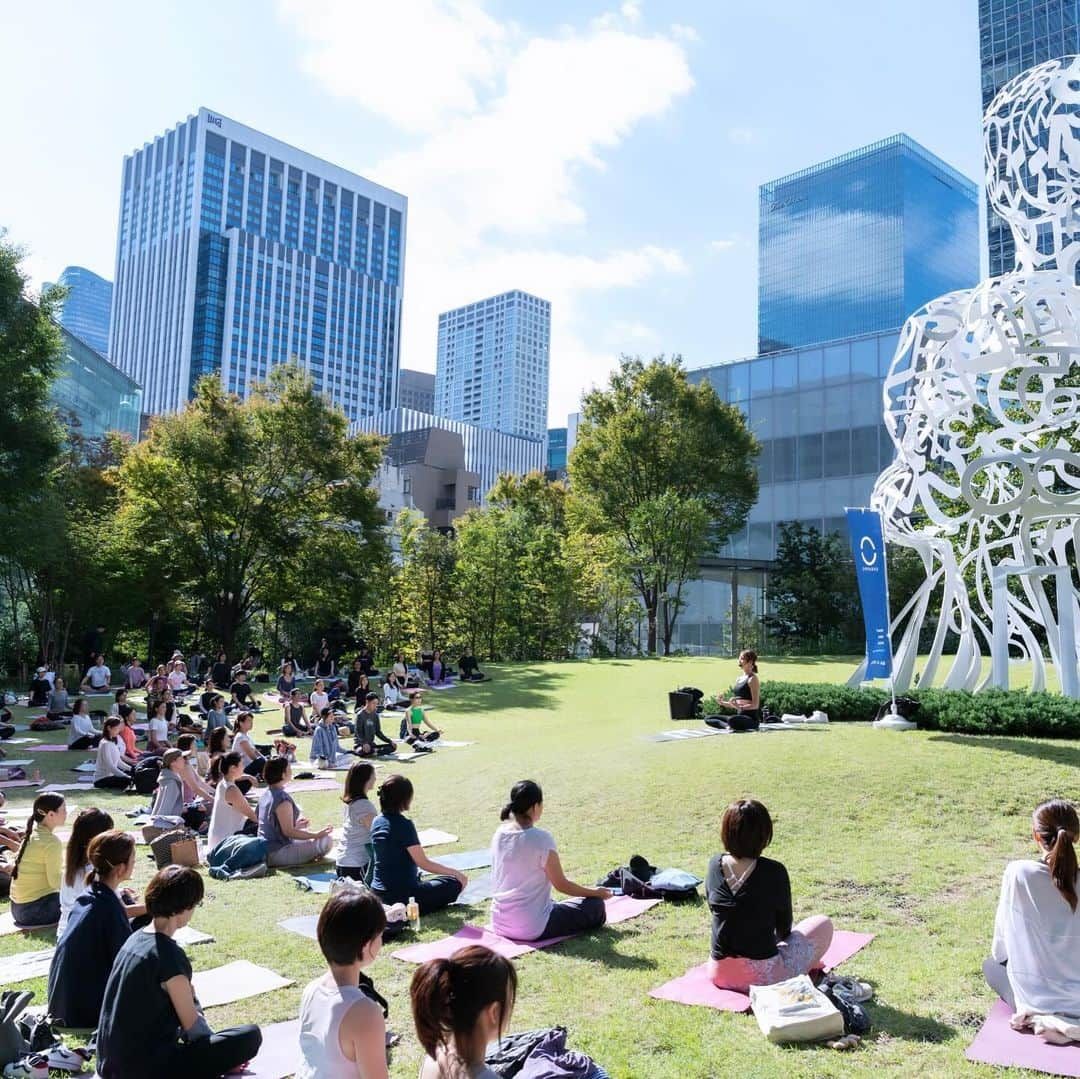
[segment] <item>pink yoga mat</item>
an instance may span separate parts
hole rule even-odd
[[[334,779],[324,778],[323,779],[301,780],[288,783],[285,789],[290,793],[316,792],[342,789],[342,782]]]
[[[56,744],[51,743],[47,744],[42,744],[32,745],[27,747],[35,753],[42,752],[68,752],[68,747],[63,744]]]
[[[432,942],[405,947],[392,953],[392,957],[410,962],[419,963],[435,958],[448,958],[464,947],[473,944],[483,945],[510,960],[535,950],[549,947],[569,939],[576,934],[561,936],[528,942],[512,941],[487,928],[466,925],[453,936]],[[620,896],[606,901],[607,924],[616,924],[635,917],[661,902],[659,899],[641,900]]]
[[[299,1042],[300,1030],[299,1019],[268,1025],[262,1027],[262,1044],[256,1057],[242,1072],[230,1073],[249,1079],[283,1079],[294,1074],[299,1070],[301,1059]]]
[[[1016,1031],[1010,1026],[1011,1008],[999,999],[993,1006],[987,1019],[966,1052],[967,1060],[1001,1066],[1025,1068],[1059,1076],[1080,1077],[1080,1045],[1059,1046],[1048,1044],[1033,1033]]]
[[[708,962],[690,969],[686,974],[650,991],[650,997],[691,1005],[701,1005],[724,1011],[743,1012],[750,1010],[750,1001],[748,995],[732,990],[720,989],[713,985],[708,974]],[[833,939],[823,958],[823,968],[829,971],[851,957],[873,940],[873,935],[840,930],[835,932]]]

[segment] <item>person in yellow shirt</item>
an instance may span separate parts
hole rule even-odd
[[[60,887],[62,875],[63,851],[62,843],[53,832],[66,821],[67,811],[63,795],[55,793],[41,793],[35,799],[24,837],[13,866],[10,897],[12,917],[16,925],[22,927],[54,926],[60,918]]]

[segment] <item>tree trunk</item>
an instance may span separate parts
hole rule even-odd
[[[657,644],[657,616],[656,603],[647,604],[648,627],[647,634],[647,651],[649,655],[655,655]]]

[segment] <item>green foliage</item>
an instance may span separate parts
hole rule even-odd
[[[569,462],[576,525],[595,534],[617,538],[626,554],[626,565],[646,611],[649,629],[648,650],[655,653],[659,634],[666,654],[670,650],[686,581],[695,578],[700,557],[720,544],[743,523],[757,496],[757,480],[753,462],[759,449],[739,410],[720,400],[706,380],[691,386],[677,356],[669,361],[660,356],[646,365],[640,358],[624,356],[607,389],[593,391],[586,396],[578,439]]]
[[[453,599],[450,586],[455,564],[454,542],[445,534],[428,526],[422,514],[414,510],[403,510],[398,517],[397,524],[404,567],[398,599],[413,614],[413,624],[419,631],[418,645],[428,649],[442,648],[450,635]]]
[[[939,689],[928,689],[905,694],[918,701],[920,707],[914,718],[922,729],[967,734],[1032,736],[1058,738],[1080,738],[1080,702],[1051,693],[1035,693],[991,689],[977,693]],[[856,688],[838,685],[764,681],[761,688],[761,702],[774,714],[808,714],[816,708],[826,712],[831,722],[866,722],[874,719],[882,706],[890,701],[890,693],[878,688]],[[705,700],[706,711],[717,711],[715,697]]]

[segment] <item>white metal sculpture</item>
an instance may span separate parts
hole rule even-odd
[[[1009,650],[1031,661],[1033,690],[1046,687],[1046,666],[1034,626],[1043,627],[1063,693],[1078,697],[1076,628],[1080,623],[1075,571],[1080,544],[1080,298],[1075,276],[1080,253],[1080,56],[1040,64],[1009,82],[992,101],[983,120],[987,193],[991,207],[1009,224],[1016,246],[1017,270],[932,301],[907,320],[884,387],[885,419],[897,457],[876,481],[871,504],[882,512],[886,539],[919,552],[927,578],[894,623],[896,688],[907,689],[914,679],[920,636],[932,596],[941,589],[941,615],[920,683],[972,690],[1007,683]],[[947,630],[957,634],[959,649],[939,679]],[[982,676],[982,657],[993,656],[992,674]],[[1057,585],[1054,604],[1044,586],[1049,575]]]

